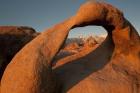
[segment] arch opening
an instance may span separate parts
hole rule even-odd
[[[107,35],[107,31],[101,26],[86,26],[82,27],[77,27],[70,30],[72,31],[70,31],[68,36],[65,42],[65,43],[58,53],[54,59],[54,62],[52,63],[55,63],[59,61],[60,60],[62,60],[69,56],[69,57],[75,54],[77,54],[81,52],[84,52],[85,50],[89,51],[93,51],[93,49],[95,50],[98,46],[102,44],[102,42],[106,39]]]
[[[71,30],[65,43],[65,47],[66,46],[69,44],[74,43],[78,43],[76,44],[81,45],[82,42],[82,45],[86,43],[95,43],[100,44],[104,41],[107,36],[107,31],[101,26],[85,26],[83,27],[78,27],[71,29]]]
[[[87,37],[92,35],[97,36],[101,36],[106,37],[107,35],[107,33],[105,29],[101,26],[86,26],[82,27],[77,27],[73,29],[72,28],[69,34],[68,38],[75,38],[80,36]]]

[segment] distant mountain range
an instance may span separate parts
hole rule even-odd
[[[103,35],[96,36],[98,35],[85,36],[87,37],[81,36],[73,38],[68,38],[66,41],[66,45],[74,42],[80,44],[82,44],[86,42],[90,42],[94,43],[97,42],[95,43],[100,43],[105,39],[107,35],[105,34]]]

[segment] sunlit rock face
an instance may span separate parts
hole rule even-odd
[[[1,50],[0,55],[0,79],[2,75],[4,70],[8,64],[17,52],[26,44],[38,35],[39,33],[36,32],[33,28],[24,26],[0,26],[0,52]]]
[[[70,19],[67,20],[52,27],[46,30],[39,35],[31,41],[24,46],[14,57],[10,63],[8,65],[5,70],[1,80],[1,84],[0,89],[1,89],[1,93],[55,93],[56,90],[57,92],[59,87],[58,84],[60,83],[57,83],[56,78],[55,78],[51,68],[53,58],[59,51],[63,44],[69,32],[73,25],[74,21]]]
[[[87,48],[83,50],[83,51],[71,56],[66,57],[61,59],[57,62],[54,70],[57,75],[56,75],[59,79],[61,81],[62,89],[62,93],[110,93],[108,92],[115,93],[139,93],[140,91],[140,38],[136,30],[135,29],[123,15],[123,13],[118,9],[109,4],[103,3],[98,3],[88,2],[90,3],[83,4],[78,11],[75,16],[75,23],[74,27],[78,27],[92,25],[96,25],[104,27],[107,31],[108,35],[106,39],[98,48],[88,49]]]
[[[123,13],[118,9],[109,4],[96,2],[89,2],[82,5],[81,6],[76,14],[67,20],[63,21],[63,22],[56,25],[43,32],[19,51],[7,67],[2,78],[1,83],[1,93],[139,93],[140,91],[140,37],[135,29],[123,15]],[[62,58],[55,63],[57,64],[52,65],[54,58],[61,48],[68,35],[69,31],[74,28],[83,26],[87,26],[89,25],[98,25],[104,27],[107,31],[108,35],[101,45],[97,47],[91,48],[85,48],[80,52],[70,56]]]

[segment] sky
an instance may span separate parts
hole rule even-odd
[[[36,31],[40,32],[52,26],[57,23],[61,22],[66,19],[75,14],[78,9],[80,6],[80,5],[89,0],[0,0],[0,25],[5,25],[24,26],[28,26],[33,27]],[[124,12],[124,16],[129,20],[139,33],[140,35],[140,0],[98,0],[100,1],[104,1],[111,4],[115,6]],[[76,28],[71,31],[69,36],[72,37],[83,35],[92,35],[90,34],[96,35],[105,34],[106,32],[102,27],[98,26],[86,26],[88,27]]]

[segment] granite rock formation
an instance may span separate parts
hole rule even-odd
[[[65,40],[71,27],[73,26],[73,20],[69,19],[57,25],[56,25],[49,29],[43,32],[30,42],[27,44],[19,51],[8,65],[6,68],[2,77],[1,84],[1,93],[53,93],[56,91],[57,83],[54,76],[53,75],[51,68],[52,61],[57,52],[59,51]]]
[[[109,4],[96,2],[89,2],[82,5],[78,11],[76,15],[61,23],[54,26],[46,31],[42,33],[29,43],[21,50],[15,56],[7,67],[2,78],[1,85],[1,93],[139,93],[140,91],[140,38],[134,27],[130,23],[123,15],[121,11]],[[55,56],[58,53],[66,38],[70,29],[78,27],[88,26],[89,25],[98,25],[104,27],[107,31],[108,35],[105,41],[95,50],[91,50],[83,51],[80,53],[69,58],[69,60],[65,60],[64,64],[59,65],[59,60],[54,69],[52,69],[52,63]]]
[[[4,70],[8,64],[17,52],[26,44],[38,35],[38,34],[34,29],[30,27],[20,26],[0,26],[0,52],[1,50],[0,55],[0,78],[1,80],[2,75],[4,71]]]
[[[100,3],[91,2],[84,4],[80,7],[80,8],[75,16],[75,26],[73,27],[82,27],[90,25],[96,25],[101,26],[107,30],[108,35],[106,39],[96,50],[92,49],[84,50],[78,54],[66,57],[57,61],[55,68],[54,66],[54,72],[58,75],[56,75],[59,80],[61,83],[62,88],[61,93],[139,93],[140,91],[140,38],[136,30],[126,18],[124,17],[122,12],[116,8],[109,4],[104,3]]]

